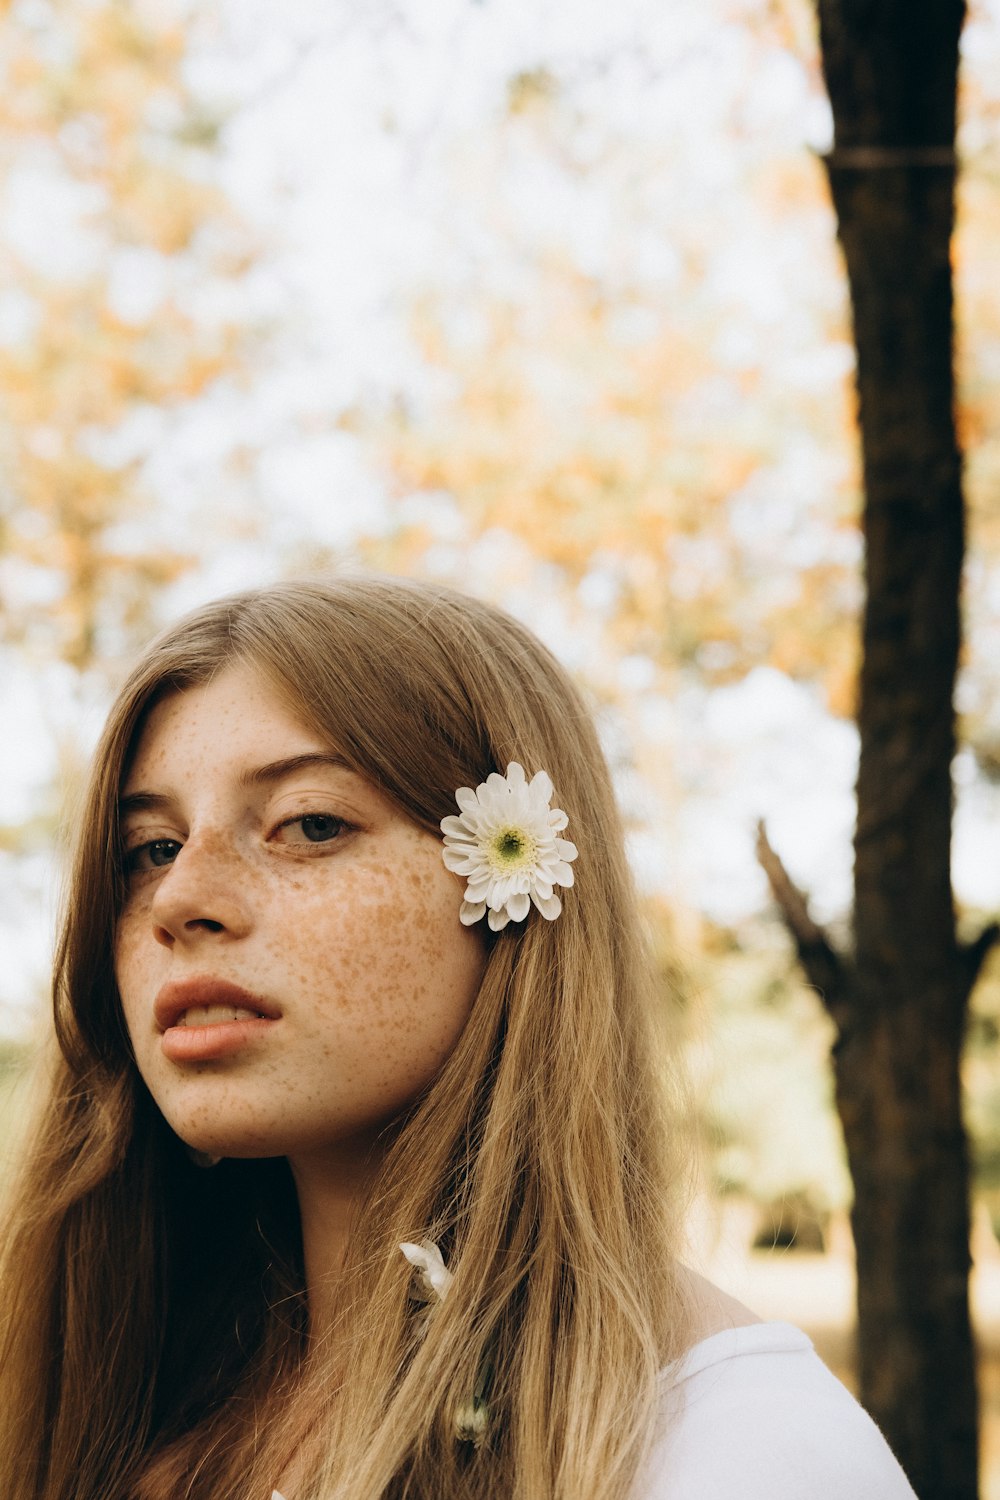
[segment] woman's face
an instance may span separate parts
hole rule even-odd
[[[160,1109],[179,1136],[201,1150],[226,1156],[268,1156],[364,1149],[433,1078],[460,1038],[485,965],[482,939],[460,924],[461,881],[443,867],[440,840],[415,824],[375,787],[337,761],[336,748],[299,721],[253,669],[239,664],[204,685],[165,697],[150,713],[123,788],[121,822],[130,886],[116,941],[116,975],[138,1067]]]

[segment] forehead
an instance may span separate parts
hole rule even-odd
[[[264,674],[245,664],[235,664],[204,683],[168,693],[154,704],[145,718],[123,780],[123,790],[151,774],[186,766],[223,764],[227,762],[266,761],[281,756],[334,747],[298,717]]]

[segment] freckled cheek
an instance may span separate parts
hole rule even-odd
[[[299,909],[297,928],[301,940],[288,951],[287,973],[295,989],[313,996],[318,1032],[335,1016],[350,1017],[353,1028],[340,1039],[341,1056],[352,1053],[369,1068],[382,1056],[390,1073],[402,1067],[417,1074],[442,1062],[462,1032],[484,963],[481,944],[459,924],[456,905],[449,899],[444,913],[439,902],[408,902],[397,893],[387,896],[384,889],[332,916],[329,905],[319,905],[308,914]]]
[[[359,900],[355,891],[350,901],[314,891],[307,900],[299,889],[286,904],[273,903],[266,933],[260,933],[259,951],[291,995],[301,995],[327,1013],[368,1008],[379,989],[384,966],[384,954],[392,939],[392,928],[398,915],[395,905],[384,897]]]

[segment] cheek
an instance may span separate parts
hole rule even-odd
[[[416,1066],[419,1058],[440,1062],[450,1052],[461,1033],[478,989],[485,963],[485,948],[480,934],[461,925],[458,915],[462,891],[446,872],[412,867],[405,882],[399,879],[398,867],[371,866],[356,883],[350,910],[315,909],[310,928],[315,939],[304,948],[297,944],[301,967],[295,981],[314,985],[316,998],[325,1014],[350,1014],[360,1049],[376,1054],[387,1047],[396,1056],[404,1040]]]
[[[396,912],[392,928],[392,964],[401,988],[432,1009],[461,1010],[463,1020],[478,988],[485,962],[485,948],[480,931],[463,927],[458,917],[462,898],[461,886],[442,868],[437,857],[429,868],[416,868],[410,880],[406,900]]]
[[[126,912],[119,923],[114,945],[114,971],[125,1020],[130,1034],[134,1035],[134,1027],[144,991],[143,977],[144,969],[141,946],[138,942],[139,923]]]

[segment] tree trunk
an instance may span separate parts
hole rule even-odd
[[[960,640],[959,593],[964,544],[962,477],[954,420],[951,242],[954,216],[956,82],[964,4],[951,0],[918,6],[907,0],[818,0],[824,70],[833,108],[836,138],[827,165],[851,292],[863,461],[866,594],[858,717],[860,744],[855,845],[854,952],[839,956],[815,924],[761,830],[760,854],[811,981],[821,989],[839,1030],[835,1053],[836,1094],[854,1183],[853,1227],[857,1249],[860,1395],[889,1440],[922,1500],[977,1500],[977,1403],[969,1304],[969,1161],[961,1110],[960,1061],[969,992],[996,929],[963,951],[957,944],[950,872],[954,730],[953,694]]]

